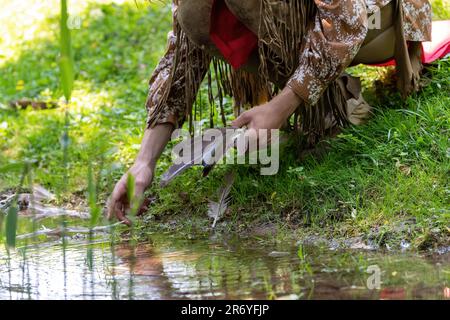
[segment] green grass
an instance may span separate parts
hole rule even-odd
[[[23,98],[42,100],[56,100],[63,106],[62,92],[59,86],[59,72],[56,60],[59,51],[58,34],[58,14],[59,0],[42,7],[37,1],[27,1],[47,16],[41,23],[42,30],[56,30],[42,39],[39,35],[27,41],[18,41],[5,48],[5,52],[16,49],[17,55],[0,59],[0,102],[5,106],[0,113],[0,165],[28,161],[35,163],[35,177],[38,182],[52,189],[61,189],[62,185],[67,184],[67,196],[75,192],[82,192],[86,189],[87,163],[92,163],[94,172],[98,172],[98,166],[104,156],[108,162],[101,174],[105,177],[112,176],[110,180],[116,179],[133,159],[138,149],[146,118],[144,104],[147,93],[147,81],[164,48],[167,31],[170,27],[170,8],[160,6],[153,10],[142,4],[138,9],[132,0],[119,5],[105,1],[88,1],[87,8],[76,10],[69,6],[71,12],[81,10],[82,26],[80,30],[72,30],[76,77],[72,100],[68,107],[70,126],[69,138],[70,180],[65,182],[62,163],[63,155],[61,140],[65,123],[65,108],[42,111],[27,110],[18,112],[6,109],[8,102]],[[19,176],[15,173],[1,176],[0,189],[17,185]],[[104,192],[111,187],[105,185],[106,178],[102,179]],[[7,30],[1,30],[4,35],[13,27],[6,24]],[[12,14],[21,15],[20,11],[15,12],[10,4]],[[9,18],[14,21],[14,15]]]
[[[95,180],[99,202],[103,204],[117,180],[134,160],[145,125],[146,114],[144,106],[150,76],[164,50],[166,35],[171,25],[170,6],[162,4],[149,5],[142,1],[123,0],[109,1],[69,1],[69,12],[81,17],[81,28],[72,30],[72,41],[75,66],[74,90],[69,105],[65,109],[62,89],[59,85],[58,55],[59,51],[59,0],[42,2],[29,0],[18,6],[0,0],[2,10],[0,32],[0,191],[20,185],[22,168],[14,164],[32,162],[34,181],[58,194],[58,203],[87,202],[89,167],[93,173],[91,179]],[[300,161],[292,145],[284,150],[279,175],[271,177],[261,177],[257,167],[246,166],[233,168],[239,172],[231,194],[233,199],[229,210],[219,226],[218,231],[244,233],[258,225],[275,224],[281,235],[301,236],[317,233],[332,237],[346,237],[362,235],[381,244],[406,239],[421,249],[434,244],[449,244],[449,177],[450,61],[444,60],[430,67],[431,82],[423,91],[404,102],[394,93],[385,90],[382,97],[373,94],[373,81],[384,74],[383,70],[357,67],[352,72],[362,75],[366,91],[376,109],[374,118],[366,125],[347,129],[338,137],[329,141],[330,149],[321,159],[310,157]],[[155,185],[150,192],[158,197],[145,224],[146,230],[166,229],[187,234],[207,231],[210,222],[206,215],[208,199],[214,196],[228,167],[219,167],[206,179],[201,179],[199,170],[194,169],[177,179],[167,189],[161,190]],[[10,110],[7,103],[23,98],[58,102],[61,106],[53,110]],[[450,19],[449,1],[433,1],[436,19]],[[69,116],[68,167],[64,168],[64,133],[66,110]],[[170,166],[168,149],[160,162],[158,174]],[[409,228],[404,227],[405,221],[412,222]],[[28,9],[23,17],[24,6]]]

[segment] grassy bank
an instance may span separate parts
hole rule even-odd
[[[206,213],[209,199],[213,200],[227,170],[236,170],[237,178],[231,192],[232,202],[217,230],[221,235],[233,232],[245,235],[270,234],[277,238],[319,235],[328,238],[362,237],[380,245],[398,244],[401,239],[421,249],[449,243],[449,174],[450,63],[448,59],[429,67],[428,84],[423,91],[404,102],[390,89],[379,91],[373,82],[384,76],[384,70],[357,67],[351,71],[363,77],[367,96],[375,107],[375,117],[365,126],[348,128],[337,137],[328,141],[328,151],[320,157],[310,156],[300,160],[294,146],[284,149],[279,175],[269,177],[260,176],[258,167],[219,167],[206,179],[201,179],[199,170],[192,169],[163,190],[158,188],[158,178],[149,194],[156,198],[146,217],[141,223],[144,234],[156,229],[185,234],[208,233],[211,222]],[[116,181],[132,162],[138,150],[146,116],[144,105],[147,92],[147,81],[165,47],[166,34],[170,27],[170,6],[161,4],[149,6],[142,1],[98,1],[71,2],[70,12],[79,18],[80,26],[72,31],[76,68],[75,90],[72,101],[67,107],[70,116],[66,122],[61,90],[58,85],[58,1],[54,0],[45,3],[29,0],[19,5],[1,0],[0,51],[0,191],[19,185],[21,163],[32,162],[34,181],[58,194],[57,203],[75,206],[85,204],[89,163],[95,172],[101,203],[105,201]],[[24,99],[57,102],[61,107],[49,110],[16,110],[9,107],[9,102]],[[435,19],[450,19],[449,2],[434,1]],[[62,139],[65,126],[69,127],[68,166],[64,166]],[[166,150],[160,163],[158,176],[170,165],[170,150]]]

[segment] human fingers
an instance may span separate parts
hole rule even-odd
[[[247,112],[242,113],[239,117],[232,122],[232,126],[238,128],[240,128],[248,124],[251,120],[251,115],[249,111],[245,111]]]

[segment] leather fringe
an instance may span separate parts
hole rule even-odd
[[[397,87],[404,99],[413,92],[417,92],[420,88],[420,75],[423,67],[422,62],[422,49],[421,42],[407,42],[405,37],[403,16],[404,17],[402,0],[395,0],[394,21],[395,21],[396,39],[395,51],[396,69],[398,81],[397,82]]]
[[[210,66],[207,71],[208,96],[210,113],[209,124],[211,128],[215,126],[214,120],[216,116],[216,100],[219,104],[220,116],[223,126],[227,126],[226,111],[223,102],[225,95],[235,98],[234,111],[236,116],[246,109],[267,102],[292,75],[298,66],[303,40],[310,23],[313,23],[317,8],[314,2],[310,0],[289,0],[283,1],[261,0],[259,36],[259,73],[250,73],[242,69],[234,70],[225,62],[210,55],[190,41],[180,27],[179,23],[175,22],[177,38],[175,62],[173,66],[169,81],[169,88],[181,64],[191,66],[200,62]],[[286,127],[307,137],[308,144],[313,144],[328,133],[330,123],[338,125],[345,125],[348,121],[346,111],[347,104],[345,94],[337,80],[329,86],[317,105],[302,105],[289,121]],[[189,126],[193,133],[193,122],[196,118],[199,106],[196,98],[204,71],[197,68],[186,67],[184,76],[186,81],[185,90],[186,116],[189,120]],[[166,90],[157,107],[159,111],[165,106],[170,90]]]

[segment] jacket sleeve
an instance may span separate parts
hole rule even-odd
[[[187,38],[181,30],[177,20],[178,0],[174,0],[172,4],[173,24],[173,29],[168,35],[168,41],[167,50],[152,75],[149,82],[149,92],[146,105],[148,115],[147,122],[147,127],[150,128],[158,124],[167,123],[173,124],[176,128],[181,127],[191,109],[201,83],[209,67],[210,60],[201,49],[194,46]]]
[[[327,87],[332,82],[349,66],[359,50],[368,32],[367,8],[364,0],[314,0],[317,6],[317,13],[314,22],[310,24],[305,37],[300,58],[299,66],[287,84],[294,92],[308,104],[316,104]]]
[[[411,41],[431,41],[432,35],[432,10],[430,2],[427,0],[406,0],[402,1],[404,18],[404,29],[406,40]]]

